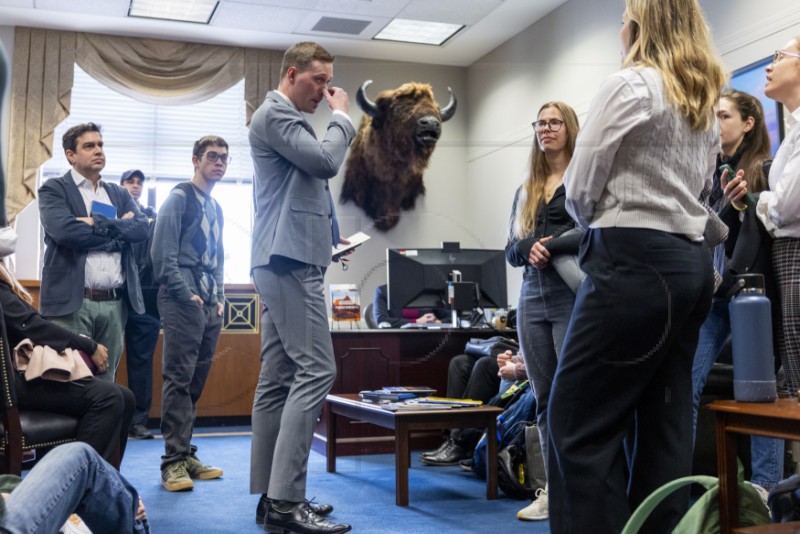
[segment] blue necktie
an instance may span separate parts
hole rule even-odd
[[[340,241],[340,232],[334,204],[329,188],[327,191],[330,203],[331,216],[332,236],[332,242],[333,246],[337,246]]]

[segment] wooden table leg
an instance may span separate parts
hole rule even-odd
[[[326,440],[326,456],[327,472],[332,473],[336,471],[336,442],[337,438],[336,423],[337,416],[334,413],[332,405],[325,406],[326,414],[327,437]]]
[[[409,495],[408,474],[410,454],[409,445],[409,429],[407,424],[399,420],[396,422],[395,433],[396,483],[396,506],[408,506],[409,502]]]
[[[497,499],[498,495],[498,462],[497,458],[498,452],[496,424],[496,415],[489,415],[487,423],[487,456],[486,460],[487,468],[487,500]]]
[[[720,518],[721,534],[731,534],[733,528],[739,525],[738,477],[736,441],[733,433],[726,431],[727,423],[727,414],[718,412],[716,419],[718,469],[720,489],[719,499],[720,507]]]

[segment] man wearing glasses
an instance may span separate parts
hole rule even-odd
[[[230,161],[227,142],[219,136],[206,136],[195,142],[192,157],[194,175],[191,181],[182,183],[173,189],[162,206],[156,223],[151,252],[155,280],[159,283],[158,308],[163,324],[163,386],[161,428],[165,445],[161,466],[162,485],[169,491],[191,490],[194,486],[192,479],[206,480],[222,477],[222,469],[205,465],[196,456],[197,448],[190,443],[194,424],[196,404],[205,386],[221,330],[224,305],[223,278],[224,252],[222,239],[223,219],[221,207],[210,195],[216,183],[222,180]]]

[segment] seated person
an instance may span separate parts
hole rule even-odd
[[[22,372],[15,372],[15,385],[19,408],[70,415],[79,419],[76,440],[89,444],[107,461],[118,468],[127,442],[127,433],[133,413],[135,403],[133,395],[126,387],[92,377],[73,382],[60,382],[41,378],[27,381]],[[0,305],[10,348],[27,338],[35,345],[47,345],[59,352],[70,348],[88,353],[100,372],[104,372],[108,364],[108,353],[106,347],[85,336],[78,335],[43,318],[31,305],[32,298],[0,261]],[[14,252],[17,236],[9,226],[0,230],[0,258],[4,258]]]
[[[445,308],[423,309],[405,309],[401,317],[393,316],[388,306],[388,298],[387,285],[383,284],[376,287],[374,294],[373,307],[373,314],[375,322],[379,328],[400,328],[408,323],[425,324],[443,323],[441,321],[449,321],[451,311]]]
[[[462,380],[465,361],[474,357],[465,354],[454,357],[449,364],[447,397],[480,400],[487,403],[496,395],[508,387],[501,387],[501,381],[512,383],[518,380],[527,380],[527,375],[521,354],[513,355],[511,351],[506,351],[495,358],[481,357],[475,362],[467,381]],[[458,464],[460,460],[471,458],[475,447],[485,429],[473,428],[457,428],[449,430],[449,436],[436,450],[421,453],[421,462],[430,465],[445,466]]]
[[[36,464],[24,479],[11,475],[0,475],[0,487],[3,497],[0,501],[0,531],[14,534],[33,532],[56,533],[73,513],[77,513],[93,533],[149,534],[149,526],[143,504],[136,490],[113,468],[107,463],[87,444],[75,442],[56,447]]]

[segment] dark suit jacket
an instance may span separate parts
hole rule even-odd
[[[138,313],[144,313],[140,284],[131,244],[146,240],[148,235],[148,224],[146,216],[140,212],[128,191],[122,187],[112,183],[102,182],[112,203],[117,209],[117,219],[108,219],[100,215],[94,215],[95,225],[91,226],[75,218],[88,216],[82,196],[74,182],[70,171],[61,177],[48,180],[38,190],[40,217],[45,233],[45,249],[40,294],[40,312],[46,316],[61,316],[73,313],[81,308],[85,283],[85,261],[89,251],[121,252],[127,297],[130,307]],[[118,218],[128,212],[133,212],[135,216],[129,219]]]

